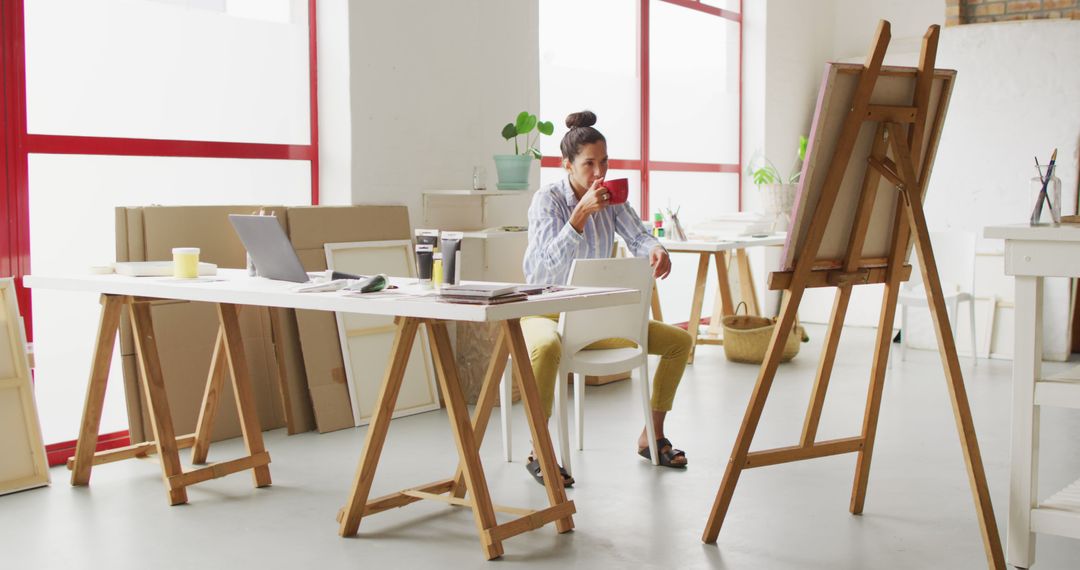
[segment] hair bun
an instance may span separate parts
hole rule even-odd
[[[568,128],[583,127],[590,127],[596,123],[597,119],[596,115],[592,112],[585,109],[584,111],[573,113],[567,116],[565,123]]]

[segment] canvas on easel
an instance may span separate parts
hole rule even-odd
[[[14,281],[10,278],[0,279],[0,495],[46,485],[50,480],[39,421],[33,395],[23,322],[18,311]]]
[[[908,279],[912,268],[907,262],[912,246],[917,251],[974,501],[987,561],[991,568],[1004,568],[1004,559],[975,432],[922,205],[956,73],[934,68],[939,26],[931,26],[924,37],[918,68],[882,66],[890,35],[890,24],[882,20],[864,65],[828,64],[823,78],[781,271],[770,274],[769,289],[784,291],[780,315],[703,534],[705,543],[716,541],[743,470],[847,453],[858,454],[849,510],[855,515],[863,511],[900,283]],[[801,435],[796,445],[750,452],[750,447],[805,290],[820,287],[836,287],[836,295]],[[885,285],[861,433],[857,436],[823,441],[816,438],[822,410],[848,305],[854,286],[875,283]]]

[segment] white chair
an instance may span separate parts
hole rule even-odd
[[[968,232],[931,232],[931,241],[947,309],[954,339],[956,335],[959,303],[968,302],[971,336],[971,348],[974,365],[978,365],[978,354],[976,348],[976,334],[974,304],[974,283],[975,235]],[[898,299],[901,309],[901,360],[905,360],[909,340],[908,315],[908,307],[928,307],[924,284],[916,253],[913,250],[911,258],[913,269],[910,281],[902,286]]]
[[[568,374],[579,374],[574,383],[578,450],[583,448],[583,417],[584,375],[605,375],[639,369],[639,377],[635,378],[635,390],[643,410],[651,457],[654,464],[659,463],[652,417],[647,354],[649,313],[653,283],[652,271],[646,258],[612,258],[608,259],[577,259],[573,263],[568,284],[577,286],[622,287],[641,290],[641,296],[638,304],[570,312],[561,314],[558,330],[561,338],[562,354],[555,390],[555,411],[561,463],[568,473],[572,473],[568,427],[567,393]],[[609,338],[625,338],[637,344],[636,348],[584,350],[590,343]],[[511,461],[511,434],[508,407],[504,406],[502,421],[503,425],[504,451],[507,461]],[[510,383],[508,372],[502,386],[502,402],[510,402]]]

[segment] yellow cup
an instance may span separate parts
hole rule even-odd
[[[173,259],[173,275],[177,278],[196,278],[198,275],[198,268],[200,249],[193,247],[179,247],[172,249]]]

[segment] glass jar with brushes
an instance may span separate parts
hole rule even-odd
[[[1030,181],[1031,202],[1034,206],[1031,218],[1031,225],[1042,223],[1042,213],[1045,206],[1049,213],[1049,222],[1056,224],[1061,223],[1061,208],[1062,184],[1051,166],[1048,173],[1046,169],[1037,166],[1035,174]],[[1045,186],[1045,199],[1043,192]],[[1046,178],[1049,173],[1049,179]]]

